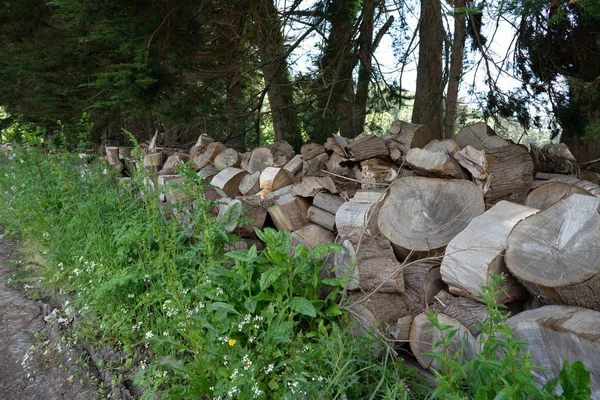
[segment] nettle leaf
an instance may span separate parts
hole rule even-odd
[[[273,285],[282,274],[284,270],[280,268],[273,268],[273,269],[266,271],[261,274],[260,281],[260,290],[263,291]]]
[[[303,297],[294,297],[289,305],[291,309],[301,314],[311,317],[316,317],[316,310],[312,303],[307,299]]]

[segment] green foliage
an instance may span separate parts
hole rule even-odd
[[[504,290],[504,277],[500,275],[493,275],[491,284],[482,287],[482,298],[486,305],[489,317],[479,329],[480,333],[478,343],[480,350],[469,362],[461,350],[453,354],[448,350],[453,339],[458,333],[457,329],[450,325],[441,325],[435,313],[428,312],[428,317],[433,327],[442,333],[442,339],[434,344],[434,348],[440,348],[440,352],[425,353],[441,363],[440,371],[435,371],[437,386],[430,397],[442,399],[551,399],[589,399],[591,395],[590,382],[590,374],[580,361],[570,365],[565,362],[559,377],[550,381],[542,388],[538,387],[532,371],[541,368],[532,364],[530,355],[526,348],[527,342],[515,339],[512,334],[514,330],[507,325],[508,313],[504,310],[505,306],[497,302],[498,295]],[[564,394],[558,396],[553,394],[559,382]]]

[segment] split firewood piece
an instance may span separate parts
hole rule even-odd
[[[229,167],[239,167],[240,163],[240,159],[239,154],[235,149],[228,148],[217,155],[214,160],[214,164],[215,168],[219,170],[223,170]]]
[[[600,398],[600,339],[600,312],[577,307],[559,306],[546,306],[536,309],[523,312],[509,318],[507,322],[510,327],[514,329],[513,334],[514,339],[527,341],[532,364],[543,367],[534,374],[538,384],[543,385],[549,380],[559,376],[564,363],[570,364],[581,360],[591,375],[592,399]]]
[[[211,184],[216,187],[218,192],[220,192],[222,197],[234,197],[240,195],[239,188],[241,180],[249,173],[237,168],[230,167],[221,171],[216,175],[212,178]]]
[[[489,189],[485,194],[485,201],[488,208],[495,204],[501,200],[506,200],[520,204],[524,204],[527,194],[532,187],[533,179],[533,161],[526,147],[519,145],[508,145],[497,148],[486,150],[486,158],[488,166],[489,182]]]
[[[219,217],[223,218],[227,223],[226,228],[229,232],[233,232],[242,237],[254,236],[255,229],[263,229],[266,219],[267,211],[260,203],[260,198],[257,196],[246,196],[234,199],[219,201]]]
[[[258,171],[252,174],[249,174],[243,177],[240,183],[239,190],[243,196],[248,196],[256,194],[260,192],[260,180],[261,172]]]
[[[304,161],[308,161],[320,155],[325,154],[325,150],[323,146],[315,143],[306,143],[308,144],[304,144],[301,148],[301,154],[302,156]]]
[[[600,242],[597,237],[600,230],[599,198],[575,194],[570,197],[537,214],[529,217],[516,225],[509,236],[505,260],[507,267],[524,285],[533,295],[538,296],[544,303],[571,305],[600,310]]]
[[[600,186],[588,181],[582,180],[572,176],[563,176],[565,177],[555,178],[542,182],[537,183],[534,188],[527,196],[525,202],[527,206],[544,210],[552,206],[560,201],[569,197],[574,194],[578,194],[591,196],[600,197]]]
[[[216,156],[227,149],[225,145],[219,142],[215,142],[208,144],[204,152],[196,156],[193,160],[195,165],[198,170],[203,168],[210,163],[213,163]]]
[[[268,212],[273,222],[278,229],[284,229],[294,231],[300,229],[309,224],[307,213],[309,206],[307,202],[302,198],[294,197],[294,198],[280,205],[273,206],[268,208]]]
[[[267,147],[271,152],[273,156],[273,166],[281,168],[283,167],[294,158],[296,154],[293,148],[287,141],[283,140],[279,140],[274,143],[267,146]]]
[[[378,158],[389,156],[389,150],[384,140],[376,135],[371,135],[361,134],[348,142],[350,142],[348,147],[349,151],[355,160],[358,161],[366,160],[371,158],[380,157]]]
[[[298,154],[293,157],[283,168],[288,171],[294,176],[295,176],[300,172],[302,171],[303,163],[302,155]]]
[[[277,205],[281,205],[289,201],[294,199],[296,197],[292,193],[293,184],[285,187],[278,190],[274,191],[263,199],[263,205],[268,208]]]
[[[303,176],[300,182],[295,184],[292,189],[292,194],[296,196],[305,197],[314,197],[317,193],[321,192],[326,191],[333,193],[338,193],[334,183],[332,179],[328,177]]]
[[[339,155],[341,157],[348,158],[349,154],[348,153],[334,137],[329,137],[326,142],[324,146],[325,149]]]
[[[424,149],[433,152],[442,152],[451,155],[455,154],[461,150],[454,140],[450,139],[440,140],[435,139],[425,145]]]
[[[447,154],[443,152],[433,152],[423,149],[416,148],[410,149],[406,157],[406,161],[411,169],[412,169],[419,175],[440,178],[450,178],[467,179],[468,177],[459,164]]]
[[[439,139],[437,134],[434,130],[427,126],[409,123],[407,122],[396,120],[392,124],[385,138],[388,143],[388,147],[392,149],[396,148],[400,151],[402,155],[406,155],[411,148],[423,148],[428,143],[435,139]]]
[[[313,201],[313,206],[317,207],[330,213],[335,215],[340,207],[345,201],[338,195],[324,192],[320,192],[315,195]]]
[[[534,162],[535,172],[555,173],[569,175],[578,175],[579,169],[576,159],[570,151],[566,144],[562,143],[550,144],[540,148],[533,145],[531,148],[531,154]]]
[[[388,336],[392,327],[396,325],[398,319],[411,315],[410,314],[401,296],[396,293],[382,293],[378,292],[367,295],[359,291],[349,292],[346,302],[347,302],[349,309],[348,317],[355,325],[350,329],[354,335],[368,335],[374,332],[384,337]]]
[[[326,164],[327,170],[335,174],[347,177],[352,177],[355,175],[350,167],[353,163],[347,158],[345,158],[334,152],[329,158]]]
[[[496,134],[496,132],[484,122],[478,122],[466,126],[460,129],[454,139],[458,146],[462,149],[469,145],[478,150],[488,150],[500,148],[509,144],[506,140]]]
[[[190,158],[193,159],[195,158],[202,153],[203,153],[206,148],[209,144],[214,142],[214,139],[211,138],[205,134],[201,134],[203,135],[200,135],[196,143],[190,150]]]
[[[270,149],[266,147],[260,147],[253,150],[245,163],[242,159],[241,168],[247,171],[251,174],[257,172],[262,172],[264,169],[273,164],[273,155]]]
[[[387,177],[390,171],[397,167],[393,164],[378,158],[374,158],[366,160],[360,162],[361,173],[362,189],[373,189],[386,187],[388,185],[384,185],[386,177]]]
[[[309,221],[313,223],[321,226],[331,231],[335,231],[335,215],[330,213],[315,206],[310,206],[307,212],[307,217]]]
[[[483,303],[481,296],[481,287],[491,283],[491,274],[504,275],[506,285],[496,301],[504,303],[523,298],[527,293],[519,282],[511,275],[507,273],[504,256],[508,241],[509,235],[516,224],[527,217],[536,214],[539,210],[506,201],[501,201],[481,215],[474,218],[465,229],[452,239],[446,248],[446,252],[441,265],[441,274],[451,293],[470,298]]]
[[[260,177],[261,198],[263,199],[272,192],[282,188],[289,185],[293,184],[293,179],[290,173],[286,170],[282,168],[268,167],[261,172]]]
[[[485,195],[488,192],[490,183],[490,177],[488,171],[488,166],[485,151],[476,149],[470,146],[466,146],[465,148],[453,155],[454,159],[471,174],[472,179],[482,191]]]
[[[113,146],[108,146],[105,148],[106,154],[106,158],[109,164],[120,171],[124,168],[124,166],[119,157],[119,147]]]
[[[329,157],[325,152],[316,156],[309,160],[304,159],[303,166],[302,175],[311,176],[326,176],[326,173],[322,171],[327,168],[327,164]]]
[[[416,315],[423,312],[435,301],[434,297],[442,290],[447,290],[447,286],[442,279],[440,272],[439,262],[427,261],[418,261],[420,262],[406,264],[403,268],[404,283],[405,287],[403,297],[410,312]]]
[[[211,165],[207,165],[199,171],[198,171],[197,175],[206,183],[210,183],[215,175],[217,175],[219,172],[215,167]]]
[[[157,174],[161,170],[164,160],[164,153],[151,153],[153,154],[148,154],[144,156],[144,164],[145,170],[149,173]]]
[[[173,184],[179,184],[183,183],[183,177],[180,175],[175,174],[171,175],[159,175],[157,179],[157,183],[160,189],[159,192],[160,192],[159,197],[160,201],[163,202],[167,201],[167,196],[168,188],[165,187],[170,183]]]
[[[167,158],[161,170],[158,174],[161,175],[171,175],[176,173],[177,165],[180,164],[184,164],[190,160],[190,158],[187,154],[175,153]]]
[[[472,219],[485,211],[485,206],[481,190],[470,181],[456,179],[446,180],[418,177],[400,178],[390,187],[390,191],[379,212],[378,219],[378,225],[381,231],[392,243],[398,255],[405,257],[412,251],[425,253],[440,253],[450,241],[469,224]]]
[[[339,208],[335,216],[335,223],[339,236],[343,239],[353,239],[357,240],[362,237],[367,238],[373,237],[379,233],[379,229],[377,223],[377,216],[380,207],[380,203],[367,203],[345,202]]]

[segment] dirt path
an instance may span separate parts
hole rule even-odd
[[[44,400],[62,399],[75,400],[84,400],[102,397],[97,394],[98,387],[77,365],[79,355],[75,349],[53,345],[52,335],[48,331],[44,317],[47,306],[41,302],[26,299],[23,291],[12,289],[6,285],[12,275],[15,248],[15,244],[4,238],[0,238],[0,398],[7,400],[35,399]],[[0,226],[0,237],[3,231]]]

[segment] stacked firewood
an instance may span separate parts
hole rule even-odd
[[[431,326],[424,312],[429,308],[437,310],[440,322],[457,327],[456,348],[468,344],[462,355],[467,358],[479,351],[478,328],[488,317],[480,287],[491,284],[491,275],[503,275],[506,288],[497,300],[507,305],[513,315],[508,322],[515,329],[514,336],[529,341],[533,361],[549,369],[539,373],[541,382],[559,373],[563,357],[570,363],[581,359],[591,372],[594,393],[600,395],[600,192],[599,176],[581,170],[568,149],[562,144],[530,149],[500,137],[483,122],[463,127],[453,140],[440,140],[431,128],[395,120],[385,137],[363,134],[351,140],[334,134],[325,144],[305,143],[299,154],[284,140],[242,154],[203,135],[188,153],[151,151],[145,156],[144,167],[156,176],[158,185],[181,181],[175,165],[190,161],[208,186],[203,195],[219,204],[215,212],[241,239],[240,248],[260,243],[253,229],[268,226],[292,231],[292,248],[301,243],[310,248],[322,243],[339,242],[345,250],[327,256],[322,276],[336,276],[344,280],[350,318],[355,322],[355,332],[375,331],[387,340],[409,343],[412,353],[424,367],[437,368],[436,361],[422,353],[434,350],[441,333]],[[120,169],[120,148],[107,148],[108,161]],[[171,188],[163,198],[165,202],[182,202],[181,195]],[[239,217],[249,217],[250,223],[240,226]]]

